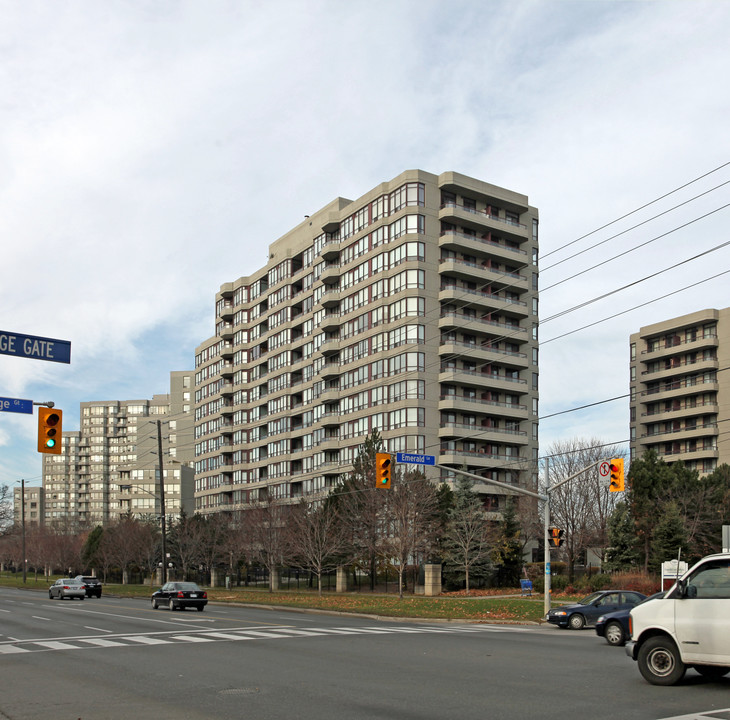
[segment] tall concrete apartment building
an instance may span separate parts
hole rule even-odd
[[[182,508],[194,513],[193,426],[193,373],[189,371],[175,371],[170,374],[170,394],[154,395],[152,400],[102,401],[82,402],[80,406],[80,431],[62,431],[62,453],[58,455],[43,454],[44,523],[63,522],[102,524],[112,521],[121,514],[129,512],[136,516],[160,516],[161,510],[158,464],[158,438],[157,421],[160,420],[163,443],[163,468],[166,515],[179,516]]]
[[[435,455],[436,462],[504,482],[534,488],[538,449],[538,214],[524,195],[452,172],[436,175],[413,169],[375,187],[356,201],[337,198],[270,245],[266,265],[251,275],[222,285],[215,299],[215,335],[195,349],[195,509],[204,513],[237,509],[265,498],[321,497],[349,472],[366,437],[377,429],[388,451]],[[477,483],[491,508],[497,512],[508,490]],[[451,472],[428,467],[427,474],[434,479],[454,480]]]
[[[730,436],[724,423],[730,420],[730,374],[725,372],[730,366],[730,309],[707,309],[641,328],[639,332],[630,336],[631,363],[630,428],[630,457],[639,459],[647,449],[654,449],[665,462],[683,461],[686,466],[703,474],[713,471],[719,464],[730,463]]]

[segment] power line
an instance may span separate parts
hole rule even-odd
[[[730,165],[730,160],[696,178],[645,204],[586,234],[542,256],[544,258],[562,250],[630,216],[652,205],[706,177],[716,172],[729,165]]]

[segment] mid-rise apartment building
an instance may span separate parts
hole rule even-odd
[[[722,424],[730,419],[730,376],[726,371],[730,366],[730,307],[722,310],[707,309],[644,327],[630,337],[631,364],[630,437],[631,459],[640,458],[647,449],[654,449],[665,462],[683,461],[688,468],[704,473],[712,472],[719,464],[730,463],[730,439]]]
[[[267,264],[252,274],[222,285],[215,299],[215,335],[195,349],[195,430],[196,510],[206,513],[241,508],[267,497],[296,499],[326,493],[350,470],[362,443],[374,429],[384,438],[385,451],[435,455],[437,463],[511,484],[535,487],[538,450],[538,214],[525,195],[452,172],[436,175],[413,169],[375,187],[356,201],[337,198],[270,245]],[[497,510],[508,490],[477,484],[492,509]],[[427,468],[433,479],[452,480],[450,471]]]
[[[62,432],[62,451],[60,455],[43,454],[44,521],[48,523],[65,521],[96,524],[112,521],[121,514],[129,512],[137,516],[159,516],[161,512],[158,442],[158,420],[163,450],[162,464],[166,515],[178,516],[182,509],[192,513],[194,508],[192,373],[188,371],[175,371],[170,374],[170,394],[152,396],[152,400],[102,401],[81,402],[80,407],[80,430]]]
[[[24,519],[26,526],[30,525],[37,526],[43,524],[44,516],[44,496],[42,487],[25,485],[23,496],[23,487],[15,487],[13,490],[14,497],[13,516],[14,523],[19,526]],[[24,513],[23,511],[23,503],[25,503]]]

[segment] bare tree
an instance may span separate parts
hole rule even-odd
[[[318,595],[322,594],[322,575],[332,570],[341,564],[343,555],[349,547],[349,534],[340,517],[335,505],[324,502],[309,502],[302,500],[300,504],[292,509],[287,528],[286,544],[287,550],[287,558],[296,566],[310,571],[317,577],[318,587]]]
[[[488,561],[493,548],[489,523],[481,501],[473,489],[473,481],[462,476],[457,479],[453,497],[453,506],[448,510],[446,530],[442,539],[442,551],[447,562],[465,573],[466,594],[470,594],[470,577],[472,569]]]
[[[3,531],[11,525],[13,521],[13,516],[12,495],[9,486],[5,484],[0,485],[0,531]]]
[[[399,598],[403,598],[405,572],[409,562],[413,563],[418,554],[428,552],[435,540],[435,534],[438,521],[438,494],[436,486],[419,471],[395,474],[386,504],[386,514],[388,531],[383,544],[386,555],[395,561],[398,567],[399,585]]]
[[[188,578],[192,568],[197,567],[202,560],[201,549],[205,541],[205,527],[200,516],[196,515],[190,516],[182,513],[177,522],[173,527],[168,538],[168,547],[179,565],[184,579]]]
[[[102,537],[102,544],[108,544],[110,559],[122,569],[122,583],[127,585],[129,578],[129,569],[134,565],[141,565],[152,540],[152,535],[147,524],[130,515],[124,515],[113,525],[109,527]]]
[[[550,493],[551,497],[551,518],[556,527],[564,530],[564,548],[569,570],[569,581],[573,581],[576,564],[584,555],[588,548],[595,548],[600,551],[608,545],[608,520],[621,493],[610,493],[608,479],[601,477],[595,466]],[[576,439],[554,443],[549,450],[549,464],[550,484],[553,485],[598,461],[615,457],[621,453],[616,446],[606,447],[597,439]]]
[[[285,505],[280,499],[268,498],[259,503],[247,513],[248,526],[250,534],[250,545],[253,558],[266,568],[269,574],[269,592],[273,591],[275,586],[275,577],[282,563],[286,545],[286,526],[291,506]]]

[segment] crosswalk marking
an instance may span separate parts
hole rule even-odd
[[[23,653],[30,651],[27,649],[11,645],[2,645],[0,648],[0,654],[4,654]]]
[[[104,638],[86,638],[82,641],[95,646],[102,647],[114,647],[125,646],[125,643],[114,640],[108,640]]]
[[[170,644],[170,640],[157,637],[145,636],[128,636],[122,639],[143,644],[151,645],[162,644]]]
[[[452,626],[414,625],[409,624],[359,627],[318,627],[302,629],[283,626],[266,628],[261,630],[248,627],[239,629],[233,628],[224,631],[198,630],[182,634],[176,631],[162,633],[119,635],[100,637],[66,637],[62,640],[19,640],[0,642],[0,655],[52,650],[69,650],[120,647],[135,647],[186,643],[278,639],[293,639],[301,637],[317,637],[322,638],[338,636],[412,634],[466,634],[504,632],[526,632],[525,628],[490,625],[458,625]]]
[[[72,645],[73,644],[57,641],[40,641],[33,644],[41,646],[45,648],[55,650],[80,649],[80,646]]]

